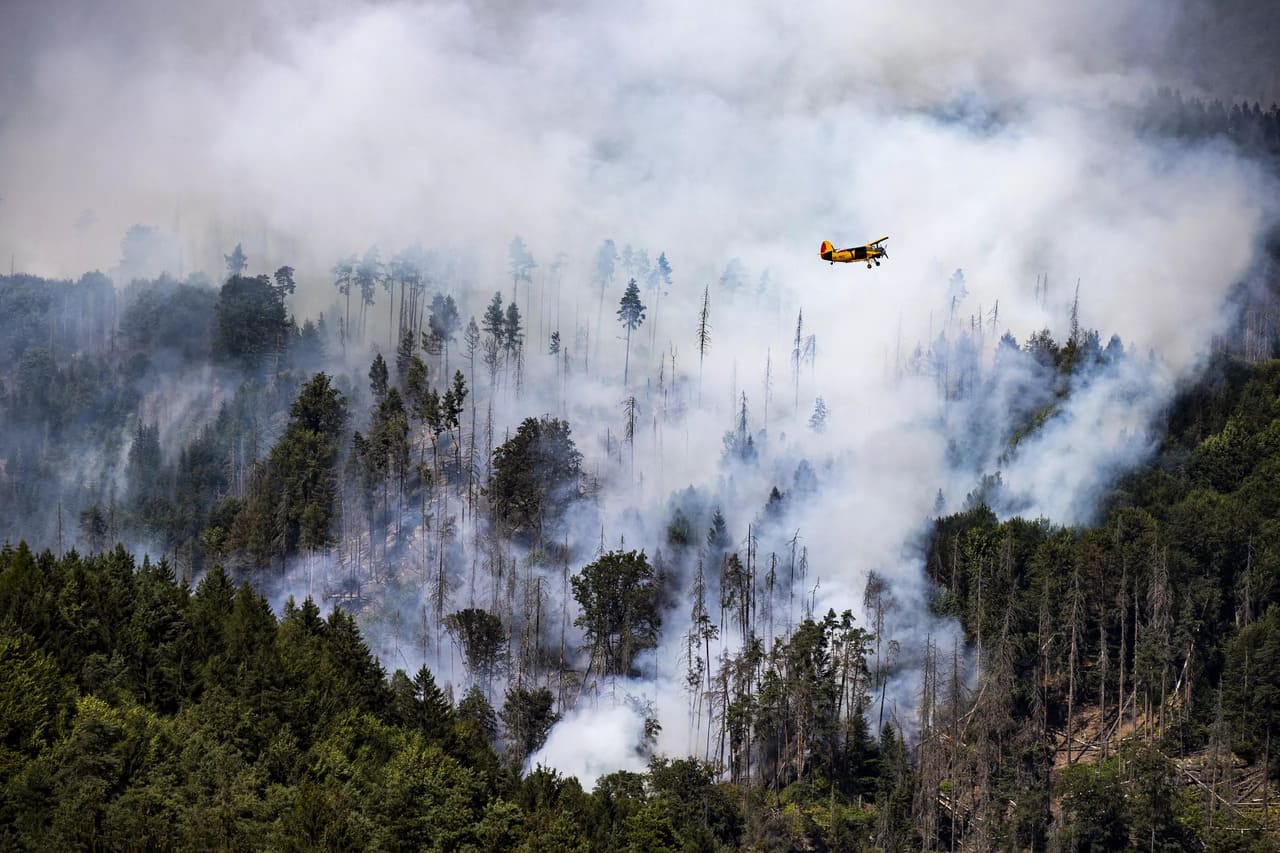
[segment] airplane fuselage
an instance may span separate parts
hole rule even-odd
[[[854,248],[834,250],[823,253],[823,259],[833,262],[844,262],[865,261],[869,259],[868,249],[865,247],[854,247]]]
[[[824,241],[820,251],[820,256],[823,260],[833,263],[850,263],[854,262],[879,263],[879,259],[885,255],[884,249],[875,244],[871,244],[843,249],[836,249],[828,242]]]

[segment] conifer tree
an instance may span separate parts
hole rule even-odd
[[[522,281],[532,285],[532,271],[535,265],[533,256],[520,236],[516,234],[509,245],[509,267],[513,280],[513,288],[512,303],[516,303],[517,295],[517,285]]]
[[[340,293],[345,299],[346,310],[344,323],[342,329],[342,342],[345,353],[346,340],[350,332],[350,295],[355,275],[356,259],[354,255],[348,255],[340,260],[333,266],[331,271],[334,277],[335,285]]]
[[[552,726],[558,721],[559,715],[553,711],[554,697],[548,688],[527,689],[518,685],[508,690],[500,716],[506,732],[506,738],[512,759],[517,766],[521,765],[527,757],[539,749],[545,742]]]
[[[383,268],[377,247],[370,247],[356,265],[354,272],[354,280],[360,291],[361,303],[360,329],[362,340],[364,332],[368,309],[374,305],[377,284],[381,283]]]
[[[492,706],[479,686],[473,684],[466,692],[456,708],[457,717],[461,720],[471,723],[490,741],[495,740],[498,734],[497,716]]]
[[[400,329],[400,337],[396,352],[396,372],[398,384],[403,386],[406,380],[412,358],[414,358],[414,343],[411,331],[406,326]]]
[[[228,277],[237,277],[242,275],[247,266],[247,257],[242,248],[241,244],[237,243],[232,252],[224,257],[228,274]]]
[[[448,370],[448,357],[449,347],[461,325],[460,315],[456,303],[451,295],[442,295],[438,294],[432,299],[430,316],[428,323],[432,338],[438,341],[443,351],[444,361],[444,370],[447,376]]]
[[[505,661],[507,652],[507,638],[501,619],[496,615],[480,608],[469,608],[447,615],[444,620],[445,629],[456,639],[461,648],[465,665],[475,682],[483,686],[487,693],[493,677]]]
[[[813,411],[809,420],[809,427],[819,434],[825,431],[826,420],[828,415],[828,410],[823,398],[820,394],[815,400]]]
[[[640,326],[645,318],[645,308],[640,299],[639,291],[636,281],[633,277],[629,282],[620,303],[617,315],[626,330],[626,357],[624,363],[624,388],[629,385],[629,351],[632,331]]]
[[[465,345],[469,366],[469,371],[474,383],[475,371],[475,356],[480,347],[482,340],[480,329],[473,315],[470,319],[464,333],[464,347]]]
[[[371,364],[369,372],[370,387],[375,401],[380,403],[386,398],[389,387],[389,374],[386,362],[382,355],[378,353]]]
[[[445,695],[437,685],[431,671],[424,665],[419,670],[412,681],[419,709],[416,723],[423,733],[429,737],[434,738],[442,736],[452,716],[453,711]]]
[[[491,383],[491,387],[495,384],[502,353],[505,349],[506,335],[506,318],[502,306],[501,294],[496,291],[482,319],[484,335],[482,342],[483,360],[489,370]]]
[[[293,267],[285,265],[278,268],[273,275],[275,283],[275,289],[279,300],[282,304],[285,297],[295,292],[296,287],[294,279],[294,275],[295,271]]]
[[[516,373],[516,385],[518,390],[521,384],[522,375],[524,331],[521,322],[521,316],[515,301],[508,304],[503,321],[503,344],[507,365],[514,366]]]
[[[648,284],[654,294],[654,317],[651,326],[651,346],[656,345],[656,332],[658,320],[658,310],[662,296],[667,295],[672,284],[672,269],[664,251],[659,256],[648,278]]]

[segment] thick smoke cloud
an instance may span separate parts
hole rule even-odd
[[[544,746],[529,759],[530,766],[553,767],[565,774],[575,776],[589,785],[601,776],[620,770],[643,773],[646,763],[634,735],[644,729],[644,715],[631,706],[626,704],[612,704],[599,708],[588,708],[572,712],[552,732]]]
[[[1152,449],[1151,421],[1230,317],[1227,294],[1252,268],[1270,189],[1257,170],[1217,145],[1190,148],[1139,134],[1134,110],[1150,88],[1167,81],[1160,58],[1184,25],[1175,8],[1156,2],[918,4],[908,13],[882,3],[821,3],[795,15],[768,3],[738,5],[733,12],[657,0],[632,4],[255,4],[202,12],[136,2],[111,15],[88,5],[64,16],[35,4],[18,7],[24,46],[13,53],[0,127],[0,247],[31,272],[63,274],[118,265],[120,235],[134,222],[154,223],[177,237],[187,269],[220,270],[222,253],[242,241],[256,272],[290,262],[299,268],[298,314],[330,311],[337,297],[324,272],[337,256],[375,244],[449,246],[472,260],[463,312],[479,314],[494,289],[508,290],[506,242],[519,232],[541,263],[530,351],[540,356],[553,326],[569,340],[601,313],[599,292],[589,285],[594,249],[605,237],[668,254],[676,283],[632,347],[632,390],[644,400],[636,469],[612,476],[580,539],[650,547],[662,543],[673,492],[690,485],[725,511],[736,547],[756,522],[772,487],[793,490],[801,458],[816,472],[817,493],[792,501],[772,538],[779,543],[798,533],[811,567],[787,616],[859,607],[869,570],[890,578],[898,605],[888,627],[909,646],[931,637],[948,646],[958,629],[928,617],[923,569],[911,548],[940,492],[954,510],[983,473],[1001,472],[1014,510],[1069,523],[1087,520],[1112,477]],[[965,336],[988,368],[1000,333],[1050,329],[1062,341],[1077,292],[1080,325],[1122,335],[1131,357],[1070,396],[1037,435],[1004,453],[1023,386],[997,363],[991,392],[966,403],[908,368],[914,346],[958,345]],[[601,467],[606,434],[619,435],[622,345],[612,326],[591,330],[589,375],[576,373],[566,388],[532,357],[526,395],[497,401],[497,434],[529,413],[561,412],[570,419],[589,466]],[[600,701],[597,715],[584,706],[554,732],[540,759],[583,773],[636,765],[630,746],[610,761],[597,744],[638,744],[643,715]],[[678,655],[689,607],[673,608],[643,685],[663,722],[662,750],[689,749]],[[720,449],[745,393],[755,434],[769,409],[766,447],[756,468],[724,464]],[[876,270],[821,265],[818,242],[857,243],[890,234],[888,264]],[[713,346],[700,369],[693,333],[704,287],[711,287]],[[800,310],[816,356],[792,374],[792,342]],[[668,420],[656,389],[659,362],[685,413]],[[736,296],[716,284],[733,258],[749,273]],[[806,424],[818,394],[831,409],[826,431],[815,434]],[[617,280],[602,300],[608,321],[622,289]],[[906,713],[913,688],[906,678],[895,688]],[[948,283],[964,268],[963,298]],[[558,279],[549,261],[565,253]]]

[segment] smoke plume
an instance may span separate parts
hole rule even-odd
[[[887,3],[820,3],[795,14],[769,3],[738,4],[732,11],[666,0],[603,4],[241,2],[197,9],[140,0],[119,5],[18,3],[0,71],[0,247],[22,271],[62,276],[97,267],[124,277],[120,237],[136,222],[154,226],[177,247],[174,275],[223,269],[222,255],[242,243],[254,272],[298,267],[297,316],[341,313],[328,268],[336,258],[378,243],[386,253],[421,241],[454,264],[447,282],[465,317],[480,315],[493,292],[511,293],[507,245],[519,233],[538,263],[533,283],[516,291],[528,325],[528,377],[520,393],[493,394],[496,441],[528,415],[563,415],[603,491],[569,538],[575,573],[603,545],[663,550],[674,507],[691,500],[700,540],[715,507],[724,512],[732,548],[780,558],[789,589],[773,620],[775,634],[809,613],[860,609],[869,571],[889,580],[895,604],[885,629],[906,648],[893,698],[904,717],[914,700],[910,658],[930,639],[949,647],[960,629],[930,615],[918,540],[941,495],[947,512],[959,509],[984,475],[1002,475],[1001,511],[1086,523],[1114,477],[1152,452],[1159,412],[1231,319],[1230,289],[1252,272],[1275,192],[1260,170],[1221,143],[1185,144],[1144,134],[1137,117],[1153,86],[1176,82],[1163,59],[1184,30],[1183,14],[1165,2],[915,4],[909,14]],[[536,760],[586,777],[638,765],[645,717],[607,686],[583,690]],[[640,662],[646,677],[620,691],[645,697],[663,726],[659,750],[696,753],[700,722],[688,719],[681,657],[690,604],[682,599],[667,609],[660,647]],[[1021,343],[1043,328],[1063,343],[1079,328],[1121,337],[1126,354],[1058,395],[1033,361],[997,352],[1006,329]],[[673,285],[642,292],[650,313],[631,339],[629,388],[623,388],[624,330],[613,319],[629,273],[621,267],[603,292],[595,283],[595,253],[604,239],[670,259]],[[883,267],[827,266],[816,255],[823,238],[845,247],[890,235]],[[367,629],[389,666],[423,660],[377,621]],[[411,625],[427,605],[420,589],[387,608]],[[167,400],[195,400],[187,425],[207,419],[213,401],[174,387]],[[445,679],[463,680],[457,652],[426,654]],[[695,333],[707,291],[712,343],[700,359]],[[370,338],[389,354],[386,314],[374,308]],[[567,342],[569,373],[546,351],[553,330]],[[626,442],[622,401],[637,398],[638,426]],[[557,611],[564,579],[548,572],[542,585]],[[754,462],[733,454],[735,436],[752,438]],[[453,600],[488,596],[459,582]],[[347,368],[361,377],[369,359],[357,353]],[[786,505],[765,511],[775,486]],[[811,424],[819,395],[829,414]],[[677,568],[687,590],[692,558]]]

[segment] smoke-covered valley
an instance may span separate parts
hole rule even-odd
[[[958,622],[935,614],[922,541],[932,518],[985,500],[997,513],[1078,525],[1092,521],[1117,477],[1154,452],[1165,406],[1238,317],[1241,286],[1269,274],[1261,249],[1275,213],[1272,175],[1224,140],[1188,141],[1152,132],[1143,111],[1169,72],[1155,62],[1183,22],[1166,3],[954,5],[821,4],[794,15],[764,3],[725,12],[664,1],[617,6],[462,3],[260,4],[178,11],[139,1],[107,14],[87,3],[62,16],[34,4],[17,8],[27,42],[14,51],[0,115],[0,244],[15,272],[56,279],[104,269],[112,281],[80,280],[85,293],[37,315],[50,323],[6,351],[2,536],[57,550],[93,548],[83,514],[143,499],[138,471],[160,472],[179,494],[181,464],[205,430],[235,429],[224,486],[178,536],[110,522],[129,548],[170,559],[192,581],[217,560],[268,593],[278,613],[289,597],[350,607],[387,670],[428,667],[459,696],[478,681],[496,698],[509,683],[549,687],[563,720],[529,759],[583,777],[645,766],[645,749],[718,758],[724,725],[717,671],[753,641],[789,637],[802,619],[848,610],[875,635],[868,679],[879,717],[912,729],[925,659],[966,647]],[[208,536],[216,508],[251,497],[253,474],[288,430],[292,401],[314,370],[329,374],[349,407],[332,542],[259,560]],[[538,416],[563,418],[581,455],[582,494],[542,533],[505,529],[491,518],[493,452]],[[620,676],[606,677],[586,638],[571,580],[602,553],[643,548],[661,577],[661,627]],[[403,330],[441,395],[460,369],[468,391],[455,423],[436,430],[410,415],[410,465],[369,485],[350,429],[372,437],[383,392],[369,386],[377,354],[407,399]],[[227,256],[240,246],[249,277],[295,266],[296,289],[279,296],[293,320],[325,323],[249,363],[225,356]],[[97,358],[128,377],[129,394],[65,405],[95,429],[43,422],[30,408],[53,371],[85,370]],[[504,662],[491,684],[465,654],[454,614],[472,607],[500,616]],[[859,244],[885,234],[890,258],[875,268],[821,264],[818,243]],[[454,299],[459,319],[446,344],[430,335],[435,296]],[[494,293],[523,340],[484,332]],[[629,279],[643,304],[643,321],[622,322]],[[153,440],[156,464],[141,466],[135,443]],[[646,717],[662,726],[646,748]],[[725,574],[735,554],[746,580]]]

